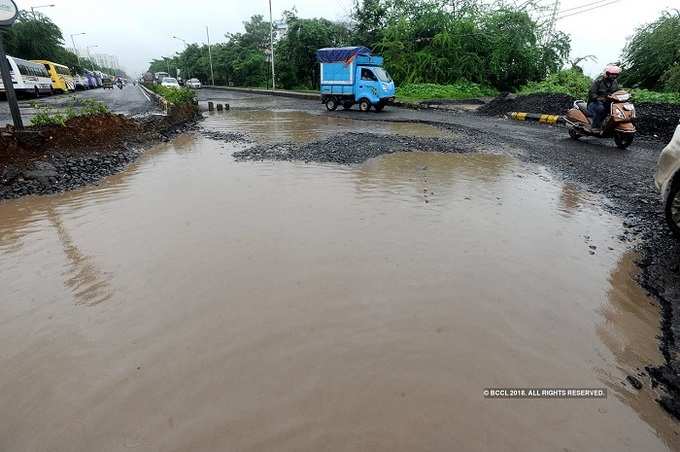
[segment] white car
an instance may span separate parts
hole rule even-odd
[[[678,126],[671,141],[664,149],[661,153],[658,161],[655,182],[662,195],[662,201],[664,204],[666,218],[669,226],[675,235],[680,239],[680,124]]]
[[[201,87],[201,83],[198,79],[194,78],[187,80],[185,84],[185,85],[190,88],[195,89],[200,89]]]
[[[180,88],[180,86],[177,80],[177,79],[170,77],[164,77],[161,83],[161,86],[172,88]]]

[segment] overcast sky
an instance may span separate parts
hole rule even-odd
[[[62,28],[67,45],[71,46],[71,34],[83,32],[88,34],[75,37],[77,46],[98,45],[91,51],[117,55],[122,66],[132,75],[142,74],[148,67],[148,62],[153,58],[183,50],[184,44],[170,37],[176,35],[190,42],[206,42],[206,25],[210,28],[211,42],[223,41],[225,33],[241,31],[243,21],[255,14],[268,15],[268,0],[118,0],[110,2],[101,2],[94,0],[53,0],[27,1],[15,0],[21,9],[53,3],[56,7],[40,9]],[[557,28],[572,36],[572,56],[595,55],[599,61],[586,64],[586,71],[592,75],[609,62],[617,60],[628,36],[639,26],[653,20],[665,9],[680,8],[680,0],[621,0],[614,4],[559,20]],[[272,0],[275,20],[285,10],[295,6],[301,17],[323,17],[333,20],[346,18],[351,10],[353,0]],[[594,2],[597,0],[562,0],[560,9],[565,10]],[[570,11],[561,14],[566,16]]]

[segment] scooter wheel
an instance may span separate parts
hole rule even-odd
[[[578,140],[581,136],[582,135],[578,133],[575,128],[572,127],[568,129],[568,132],[571,139]]]
[[[614,136],[615,143],[618,148],[624,150],[628,148],[632,144],[634,137],[634,135],[630,133],[623,133],[617,132]]]

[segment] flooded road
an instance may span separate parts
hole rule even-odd
[[[621,383],[640,366],[661,361],[656,340],[659,312],[632,279],[635,258],[618,240],[621,220],[601,210],[599,198],[556,179],[543,168],[500,155],[407,152],[387,155],[356,165],[234,161],[230,154],[249,145],[223,143],[194,133],[152,149],[125,172],[109,178],[101,185],[59,195],[0,202],[0,407],[0,451],[219,451],[608,450],[654,451],[678,449],[677,425],[657,406],[648,387],[639,392]],[[284,112],[275,113],[212,114],[202,125],[208,130],[245,131],[256,141],[279,139],[304,141],[323,137],[354,124]],[[607,387],[608,398],[596,400],[484,400],[484,387]],[[383,125],[382,133],[409,133],[408,125]],[[437,136],[443,132],[421,124],[410,133]],[[259,134],[267,115],[270,133]]]

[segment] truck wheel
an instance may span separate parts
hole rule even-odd
[[[635,136],[631,133],[624,133],[616,132],[614,136],[615,143],[618,148],[624,150],[628,148],[632,143]]]
[[[378,104],[374,106],[374,108],[376,112],[380,112],[384,109],[385,105],[382,103],[378,103]]]
[[[360,111],[364,112],[368,112],[369,111],[371,107],[371,103],[366,99],[362,99],[359,103],[359,107]]]
[[[328,111],[334,111],[336,110],[338,106],[337,101],[333,98],[329,98],[326,103],[326,107]]]
[[[665,207],[665,214],[668,225],[676,237],[680,239],[680,174],[676,174],[672,183]]]

